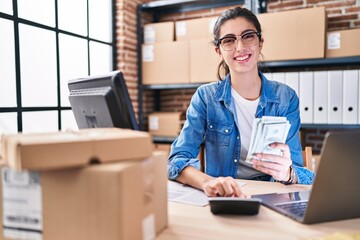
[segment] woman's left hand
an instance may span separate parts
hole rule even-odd
[[[272,176],[275,180],[280,181],[288,181],[290,178],[290,167],[292,163],[289,146],[287,144],[277,143],[273,143],[269,146],[275,148],[279,148],[283,154],[282,156],[278,156],[270,154],[261,153],[257,153],[255,158],[252,160],[253,164],[253,167],[257,170]],[[265,159],[268,161],[263,161],[258,159]]]

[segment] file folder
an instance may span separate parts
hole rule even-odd
[[[359,71],[357,70],[344,70],[343,73],[343,121],[342,119],[343,124],[358,124],[359,106],[358,98],[360,94],[359,90]]]
[[[326,71],[318,71],[314,72],[314,123],[319,124],[327,124],[328,122],[327,115],[328,117],[328,72]]]
[[[285,83],[290,87],[296,92],[297,96],[299,96],[299,73],[297,72],[286,72],[285,75]]]
[[[299,75],[299,91],[300,111],[301,123],[306,124],[311,124],[315,121],[313,120],[314,112],[314,83],[313,74],[315,74],[312,71],[308,72],[300,72]]]
[[[342,124],[343,116],[342,117],[343,109],[343,75],[342,77],[343,72],[338,70],[336,71],[328,71],[328,86],[329,90],[328,95],[328,123],[331,124]]]

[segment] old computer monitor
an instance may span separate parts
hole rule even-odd
[[[93,76],[71,80],[68,83],[68,87],[70,92],[69,101],[79,129],[88,128],[105,128],[109,127],[126,128],[135,130],[139,130],[135,115],[126,84],[122,73],[118,71],[115,71],[105,75]]]

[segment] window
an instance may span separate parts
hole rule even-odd
[[[35,132],[55,131],[72,128],[77,128],[68,99],[68,89],[67,84],[69,80],[89,75],[106,73],[114,70],[116,56],[115,39],[113,31],[114,19],[113,13],[114,1],[110,0],[79,0],[75,1],[69,0],[0,0],[0,129],[0,133]]]

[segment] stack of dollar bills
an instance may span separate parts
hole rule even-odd
[[[255,118],[253,124],[252,132],[249,149],[247,157],[246,162],[251,164],[253,159],[257,159],[255,156],[256,153],[262,153],[271,154],[279,156],[283,156],[281,150],[276,148],[271,148],[269,145],[276,142],[279,143],[285,143],[291,124],[287,121],[286,117],[264,116],[261,118]],[[261,159],[259,160],[268,161],[265,159]]]

